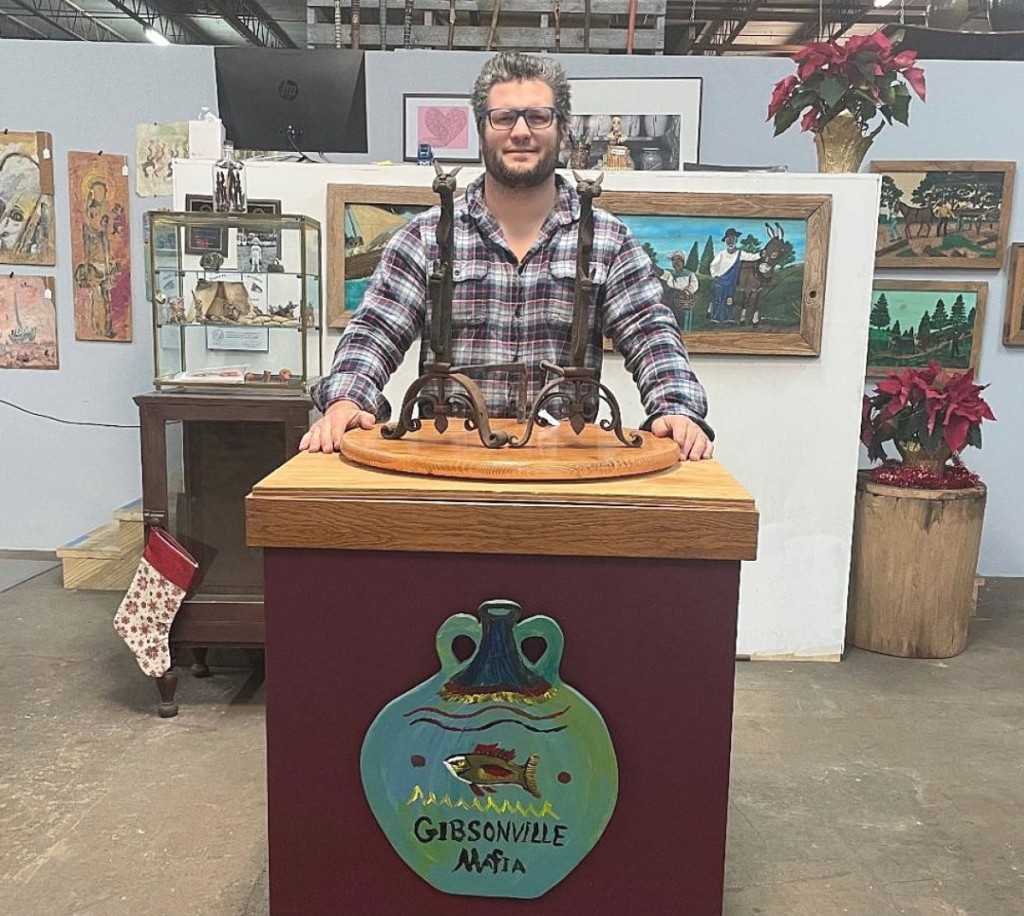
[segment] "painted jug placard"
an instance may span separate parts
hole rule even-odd
[[[370,726],[361,751],[361,773],[365,793],[376,820],[403,861],[432,886],[447,893],[514,898],[538,898],[564,879],[596,845],[611,817],[617,800],[618,770],[611,738],[601,714],[583,695],[560,679],[559,671],[564,643],[562,631],[552,618],[538,615],[520,621],[521,607],[509,600],[482,603],[477,616],[456,613],[440,627],[435,641],[442,669],[433,677],[389,703]],[[528,637],[541,637],[546,647],[536,662],[530,662],[521,647]],[[475,644],[475,652],[463,662],[453,654],[453,641],[467,635]]]

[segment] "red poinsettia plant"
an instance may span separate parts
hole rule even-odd
[[[939,454],[944,444],[955,457],[967,445],[981,448],[981,421],[996,419],[989,405],[979,394],[988,386],[974,384],[973,370],[957,374],[947,372],[934,361],[924,368],[907,368],[900,372],[890,372],[886,378],[876,384],[874,396],[864,396],[861,437],[872,460],[886,459],[884,442],[917,442],[922,450],[930,454]]]
[[[871,34],[851,37],[844,42],[833,41],[808,43],[791,56],[798,65],[797,74],[789,76],[775,85],[768,109],[768,119],[774,118],[775,136],[792,126],[802,114],[801,130],[819,132],[831,121],[846,111],[856,119],[863,133],[867,133],[873,120],[880,115],[884,120],[878,124],[874,134],[886,123],[908,123],[911,88],[924,102],[925,98],[925,79],[923,70],[917,66],[916,52],[909,50],[894,52],[891,42],[880,30]]]

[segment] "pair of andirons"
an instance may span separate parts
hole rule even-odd
[[[436,430],[443,435],[449,424],[449,417],[459,414],[468,430],[477,430],[484,446],[494,449],[505,447],[520,448],[528,443],[536,426],[549,425],[548,408],[559,410],[578,436],[594,414],[593,403],[603,401],[608,405],[610,416],[599,423],[602,429],[615,435],[626,447],[639,447],[643,440],[638,433],[626,435],[622,428],[619,405],[610,390],[598,380],[596,369],[585,366],[585,359],[593,285],[589,269],[594,240],[593,199],[600,195],[603,173],[591,181],[574,171],[581,203],[571,334],[571,364],[563,367],[543,360],[540,364],[549,380],[544,384],[528,414],[522,436],[492,429],[483,393],[470,375],[513,368],[507,364],[460,366],[452,365],[452,326],[454,203],[459,166],[446,173],[436,161],[432,190],[440,196],[441,215],[435,232],[439,255],[427,280],[431,304],[430,343],[433,360],[424,366],[424,373],[408,388],[397,420],[382,427],[382,436],[393,440],[422,428],[421,413],[431,418]],[[440,391],[439,396],[426,388],[432,384]]]

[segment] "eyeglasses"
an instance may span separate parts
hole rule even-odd
[[[500,108],[490,109],[485,112],[488,121],[493,129],[501,131],[511,131],[522,116],[527,126],[530,130],[538,130],[550,127],[557,115],[557,108],[547,107],[513,108]]]

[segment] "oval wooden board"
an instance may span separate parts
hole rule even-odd
[[[556,481],[637,476],[673,467],[679,461],[679,447],[674,441],[642,432],[643,445],[638,448],[626,447],[611,433],[589,423],[578,438],[565,421],[556,427],[536,428],[528,445],[521,449],[488,449],[481,443],[478,432],[465,430],[461,420],[453,420],[444,434],[438,434],[431,423],[425,423],[422,429],[397,440],[383,439],[379,425],[370,430],[357,429],[347,432],[342,441],[342,453],[353,462],[375,468],[411,474],[480,480],[545,480]],[[510,420],[492,421],[492,428],[521,433],[525,427]]]

